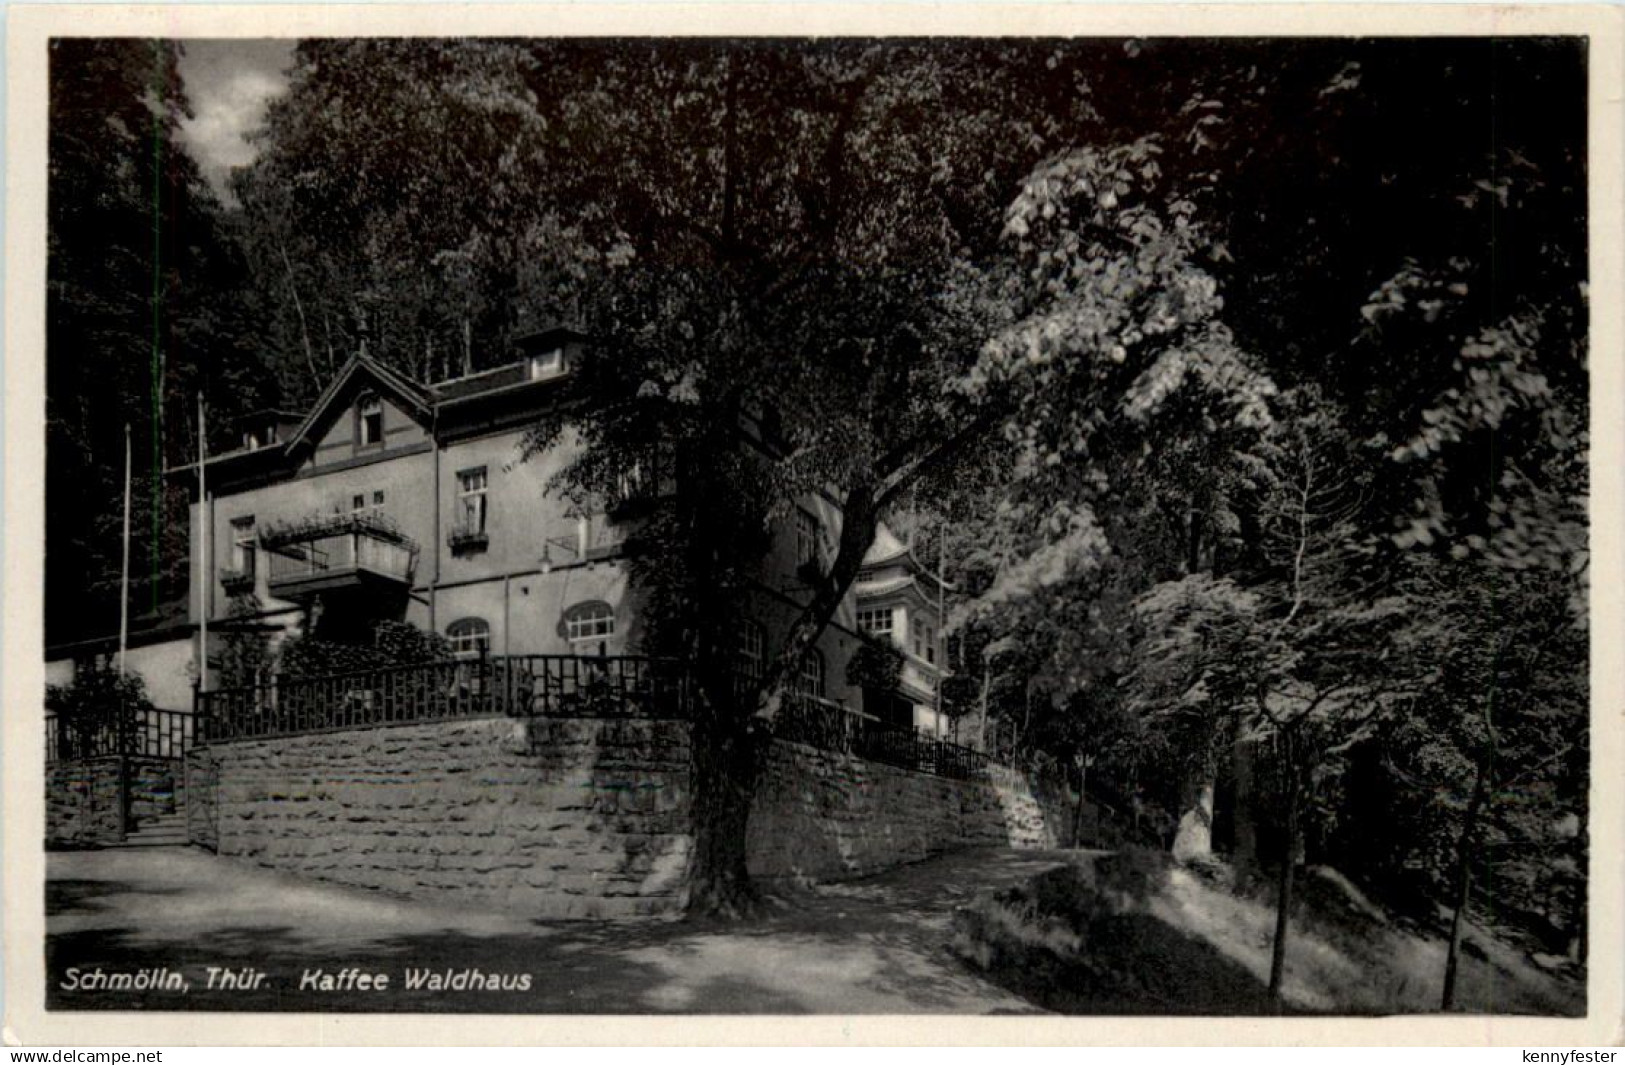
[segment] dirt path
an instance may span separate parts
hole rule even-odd
[[[47,894],[50,1003],[54,1008],[514,1012],[557,1013],[755,1013],[804,1014],[1033,1012],[1033,1006],[973,974],[946,949],[952,910],[980,891],[1004,886],[1063,860],[1057,853],[998,850],[963,851],[866,880],[800,892],[779,901],[772,916],[745,926],[682,921],[532,922],[511,916],[405,902],[346,888],[317,884],[187,849],[153,849],[51,854]],[[93,991],[63,989],[71,968],[84,977],[99,967],[108,974],[162,968],[178,973],[188,990]],[[457,973],[477,968],[481,974],[529,975],[528,990],[407,990],[407,970]],[[341,985],[346,968],[390,977],[385,991],[300,989],[307,971],[321,969]],[[208,989],[208,969],[254,968],[267,975],[249,990]]]

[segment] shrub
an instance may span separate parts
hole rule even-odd
[[[142,678],[132,671],[121,675],[111,659],[100,659],[78,665],[73,681],[68,685],[47,685],[45,699],[45,711],[55,715],[60,758],[76,758],[101,753],[100,747],[112,744],[118,736],[131,734],[140,713],[153,708]]]

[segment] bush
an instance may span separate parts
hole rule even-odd
[[[55,715],[60,758],[70,759],[106,752],[100,748],[114,745],[118,737],[132,735],[139,714],[153,708],[142,678],[132,671],[121,676],[110,658],[79,665],[71,685],[47,685],[45,700],[46,713]]]
[[[1086,942],[1091,924],[1137,911],[1165,886],[1170,865],[1167,855],[1149,848],[1133,846],[1086,864],[1069,864],[1043,873],[1024,884],[981,899],[956,913],[954,944],[956,951],[984,969],[1020,957],[1030,963],[1034,950],[1064,958],[1076,955]]]
[[[370,642],[344,643],[316,639],[308,636],[298,636],[284,642],[279,659],[281,675],[288,677],[308,677],[442,661],[452,658],[451,646],[443,636],[420,629],[406,621],[382,620],[373,625]]]

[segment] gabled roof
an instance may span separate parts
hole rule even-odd
[[[895,560],[908,553],[909,547],[898,539],[884,523],[877,527],[873,544],[862,560],[862,565],[866,567],[880,565]]]
[[[885,593],[876,589],[885,588],[891,591],[893,583],[899,586],[922,579],[932,585],[952,589],[952,585],[942,579],[936,571],[916,556],[911,545],[903,542],[882,523],[877,529],[874,541],[861,564],[858,579],[860,583],[867,583],[872,590],[867,594],[878,595]],[[889,569],[900,569],[902,573],[893,577],[881,578],[879,573]]]
[[[369,385],[394,402],[414,418],[427,425],[432,411],[432,400],[419,384],[359,353],[349,361],[318,399],[307,416],[287,442],[287,450],[291,453],[297,448],[314,440],[319,430],[328,426],[341,410],[347,408],[355,392]]]

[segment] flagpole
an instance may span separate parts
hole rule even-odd
[[[212,532],[206,484],[206,426],[203,396],[200,390],[197,397],[198,411],[198,472],[199,504],[198,508],[199,564],[198,584],[199,606],[199,686],[201,691],[208,691],[209,650],[208,645],[208,618],[210,603],[209,549],[212,541]]]
[[[130,549],[132,461],[131,429],[127,422],[125,429],[125,446],[121,587],[118,669],[120,679],[125,675],[128,634]]]

